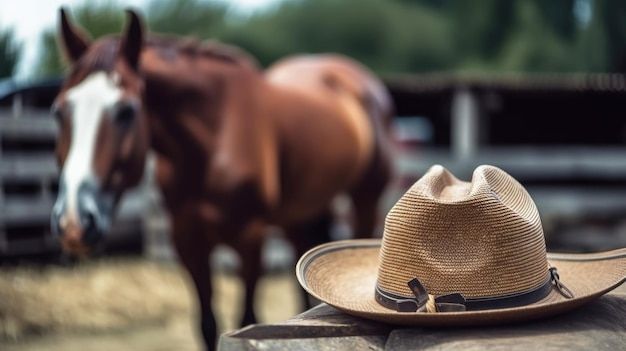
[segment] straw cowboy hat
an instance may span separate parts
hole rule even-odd
[[[526,190],[512,177],[500,169],[492,166],[480,166],[474,171],[471,183],[460,181],[444,168],[436,164],[411,187],[389,212],[386,218],[383,238],[340,241],[318,246],[301,256],[296,268],[297,278],[306,291],[318,299],[349,314],[393,324],[429,326],[453,326],[509,323],[545,317],[571,310],[604,294],[620,285],[626,279],[626,249],[593,254],[546,254],[545,240],[537,208]]]

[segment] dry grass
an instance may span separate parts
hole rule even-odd
[[[27,267],[0,270],[0,339],[17,339],[35,333],[41,334],[53,332],[123,328],[135,323],[162,323],[172,316],[186,314],[190,309],[190,297],[178,268],[171,264],[154,263],[138,261],[89,262],[69,269],[57,267],[38,269]]]
[[[22,341],[37,336],[67,334],[88,334],[125,330],[147,325],[172,325],[173,320],[184,318],[186,323],[195,323],[195,297],[187,286],[188,282],[186,274],[176,263],[154,262],[136,259],[119,260],[84,263],[71,268],[52,267],[37,269],[25,267],[17,268],[5,268],[0,270],[0,341]],[[267,276],[260,281],[257,298],[257,314],[261,322],[268,323],[283,320],[299,312],[299,299],[297,283],[288,274],[280,276]],[[235,329],[240,313],[239,302],[242,297],[242,284],[234,275],[214,274],[213,283],[215,287],[214,308],[222,332]]]

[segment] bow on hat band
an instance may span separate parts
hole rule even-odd
[[[409,298],[397,295],[384,290],[377,285],[375,297],[378,303],[387,308],[395,310],[399,312],[460,312],[466,310],[466,300],[461,294],[457,293],[442,295],[435,297],[428,294],[426,290],[418,279],[414,278],[408,284],[415,297]]]
[[[398,312],[456,312],[482,310],[496,309],[517,307],[531,304],[540,300],[547,296],[552,289],[553,283],[555,288],[566,298],[573,298],[574,296],[570,290],[559,280],[559,276],[555,267],[550,267],[549,272],[548,279],[538,287],[530,290],[517,293],[485,298],[479,298],[467,299],[459,293],[454,293],[436,296],[429,295],[424,287],[416,277],[407,283],[415,297],[407,297],[394,294],[383,289],[377,284],[375,290],[375,299],[380,305]]]

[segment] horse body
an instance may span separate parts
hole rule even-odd
[[[167,66],[150,60],[163,61],[158,55],[144,54],[144,73],[147,83],[146,106],[152,106],[149,111],[153,147],[158,153],[157,179],[167,199],[202,197],[204,202],[228,222],[245,220],[249,216],[258,216],[270,224],[285,226],[311,218],[326,210],[332,198],[341,192],[349,191],[368,169],[375,151],[374,123],[386,124],[387,115],[371,115],[361,106],[351,106],[355,101],[351,91],[337,91],[351,88],[331,86],[324,77],[333,77],[337,56],[301,57],[278,63],[275,68],[270,68],[265,76],[255,68],[242,67],[236,62],[218,62],[204,71],[207,76],[203,81],[210,82],[218,74],[228,75],[233,69],[248,77],[230,77],[223,79],[235,86],[219,89],[225,95],[232,91],[233,96],[221,96],[225,101],[221,107],[212,106],[214,100],[203,98],[206,94],[202,93],[208,83],[198,86],[179,86],[187,94],[198,97],[197,101],[182,100],[177,103],[177,98],[159,94],[151,95],[150,81],[166,81],[161,77],[192,74],[200,77],[204,72],[196,70],[196,65]],[[184,107],[198,111],[182,117],[176,117]],[[308,60],[307,70],[302,72],[300,60]],[[244,211],[247,203],[256,206],[255,211]],[[168,126],[168,119],[183,125],[176,127]],[[224,116],[222,121],[211,121],[213,115]],[[339,59],[343,64],[338,68],[356,69]],[[244,99],[245,105],[233,108],[229,103],[240,105]],[[167,101],[167,106],[160,106],[158,100]],[[179,201],[169,206],[174,212]],[[251,193],[237,195],[244,188]],[[162,87],[161,92],[169,92],[171,88]],[[361,71],[360,79],[369,78]],[[232,238],[232,233],[226,233],[227,239]],[[188,159],[190,166],[183,165]]]
[[[194,281],[200,304],[203,337],[210,348],[216,342],[216,323],[211,308],[212,291],[208,258],[211,248],[220,243],[231,245],[242,257],[241,273],[246,286],[243,324],[254,323],[253,298],[257,280],[261,274],[261,248],[268,224],[282,226],[299,255],[312,246],[329,240],[330,203],[337,194],[347,193],[352,197],[355,211],[355,234],[360,237],[371,236],[377,217],[377,202],[390,176],[390,160],[387,136],[391,106],[390,99],[379,81],[363,68],[346,58],[330,55],[297,57],[281,61],[263,73],[251,58],[234,48],[216,44],[204,47],[177,39],[158,37],[143,39],[140,22],[136,15],[131,14],[131,23],[125,36],[100,40],[91,45],[81,45],[79,36],[69,23],[65,23],[63,35],[66,48],[77,63],[58,99],[61,106],[66,93],[103,68],[113,84],[119,84],[120,100],[135,96],[141,100],[142,111],[136,111],[134,139],[130,138],[130,131],[123,132],[119,140],[129,150],[137,150],[135,157],[125,156],[126,161],[145,157],[145,147],[132,147],[132,141],[141,140],[157,153],[156,179],[172,222],[171,238],[180,259]],[[133,185],[139,168],[113,159],[122,152],[111,146],[111,151],[96,156],[94,176],[103,186],[93,197],[111,190],[117,200],[125,188]],[[64,203],[60,200],[52,220],[65,242],[73,238],[70,249],[75,247],[81,231],[81,216],[64,213]],[[104,170],[116,167],[97,167],[102,162],[112,165],[125,164],[132,175],[125,185],[107,189]],[[80,63],[94,56],[103,56],[104,47],[119,48],[106,65],[92,65],[79,74]],[[58,148],[59,160],[62,165],[68,153],[67,131],[59,139]],[[136,56],[125,46],[132,45],[142,48]],[[68,21],[62,13],[62,22]]]
[[[367,92],[353,91],[350,84],[360,84],[359,79],[369,79],[366,72],[358,72],[359,76],[350,76],[346,73],[356,73],[355,67],[346,64],[336,65],[344,59],[333,56],[308,56],[288,59],[269,68],[266,77],[268,84],[273,85],[277,99],[285,101],[275,116],[277,122],[278,138],[285,145],[281,151],[284,162],[284,173],[282,187],[285,194],[280,212],[288,223],[290,217],[300,221],[322,211],[336,193],[350,191],[369,169],[376,149],[375,119],[388,117],[371,114],[359,100],[368,98]]]

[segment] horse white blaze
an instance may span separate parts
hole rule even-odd
[[[66,195],[66,211],[65,220],[72,219],[78,223],[79,219],[78,212],[78,194],[79,186],[85,181],[94,178],[93,165],[94,152],[99,127],[106,110],[111,108],[121,99],[122,91],[118,84],[118,77],[104,72],[96,72],[87,77],[79,84],[67,91],[67,101],[71,109],[72,139],[67,159],[61,174],[61,178],[65,185]]]

